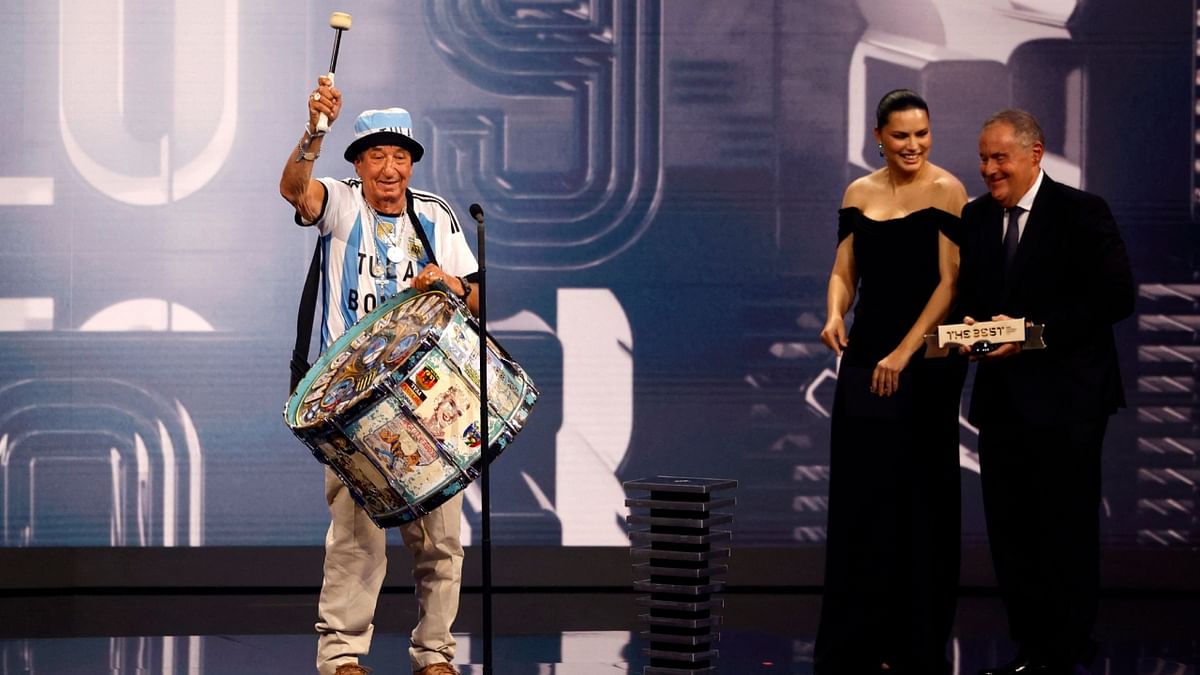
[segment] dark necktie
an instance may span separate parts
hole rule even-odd
[[[1006,273],[1011,267],[1018,247],[1020,235],[1019,226],[1019,218],[1024,208],[1017,206],[1007,209],[1007,225],[1003,240],[1005,268]]]

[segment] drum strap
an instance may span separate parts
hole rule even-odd
[[[310,368],[308,359],[315,308],[315,302],[318,289],[321,264],[321,242],[318,238],[308,272],[298,310],[296,330],[296,340],[290,364],[291,376],[289,392],[294,392],[298,384]]]
[[[410,221],[426,252],[430,263],[437,264],[436,256],[424,228],[415,213],[414,202],[413,196],[411,190],[406,190],[406,199],[407,203],[406,208]]]
[[[316,299],[319,288],[321,264],[321,243],[318,237],[308,272],[298,310],[296,330],[296,339],[290,363],[291,378],[289,392],[294,392],[296,387],[311,367],[308,358],[311,342]],[[425,231],[415,212],[412,191],[407,191],[407,211],[412,225],[426,252],[430,263],[437,264],[436,256]]]

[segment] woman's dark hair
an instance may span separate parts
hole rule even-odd
[[[919,109],[929,114],[928,106],[923,98],[913,91],[906,89],[898,89],[889,92],[882,97],[877,107],[876,114],[877,125],[875,129],[882,129],[886,124],[890,115],[895,112],[913,109]]]

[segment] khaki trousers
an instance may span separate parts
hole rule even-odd
[[[323,584],[318,607],[319,619],[315,626],[319,636],[316,665],[320,675],[332,675],[338,666],[357,662],[359,656],[368,653],[374,628],[373,619],[378,597],[386,572],[386,530],[378,528],[355,502],[347,489],[330,469],[325,468],[325,492],[331,515],[331,523],[327,534]],[[463,553],[460,538],[463,493],[459,493],[427,516],[399,527],[404,544],[413,556],[413,576],[418,604],[418,622],[411,634],[409,657],[414,671],[434,663],[454,661],[456,642],[451,633],[451,627],[458,611]]]

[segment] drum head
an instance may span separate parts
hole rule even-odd
[[[331,346],[318,360],[297,386],[284,411],[285,422],[294,430],[320,424],[338,415],[369,395],[379,382],[429,346],[456,311],[442,291],[417,292],[408,290],[393,297],[358,322]]]

